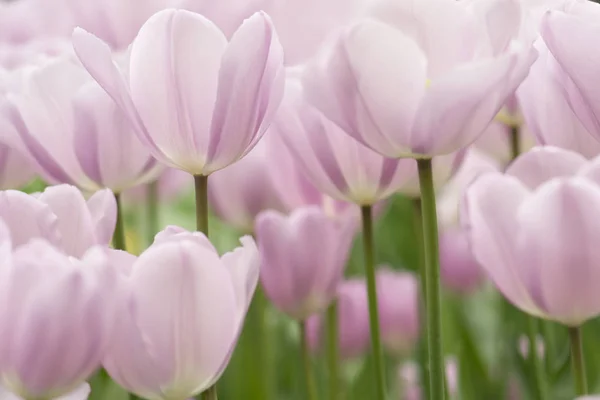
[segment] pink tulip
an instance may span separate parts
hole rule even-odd
[[[369,348],[370,344],[369,322],[367,300],[367,293],[364,280],[358,279],[352,279],[342,282],[339,286],[337,292],[338,322],[338,331],[339,333],[338,342],[340,357],[345,360],[355,358],[364,355]],[[314,352],[325,346],[323,341],[325,336],[323,320],[320,315],[315,315],[307,320],[306,328],[309,345]]]
[[[60,249],[69,256],[82,257],[88,249],[96,245],[103,246],[108,246],[112,237],[116,221],[116,203],[113,194],[108,190],[99,191],[86,202],[81,192],[74,187],[67,185],[61,185],[47,188],[44,192],[36,196],[30,195],[17,191],[0,191],[0,216],[10,231],[13,244],[18,247],[36,239],[44,239]]]
[[[499,121],[502,119],[497,117],[488,127],[478,139],[474,142],[473,147],[498,161],[503,166],[509,165],[513,158],[511,131],[513,127],[509,124]],[[521,153],[527,151],[536,145],[538,141],[532,132],[530,126],[522,122],[523,117],[519,116],[518,118],[519,138],[519,149]]]
[[[218,380],[228,363],[240,332],[249,304],[257,283],[259,270],[259,255],[253,240],[249,236],[241,239],[243,246],[220,257],[203,233],[192,233],[171,226],[157,235],[154,243],[138,258],[128,255],[119,261],[124,272],[128,274],[128,282],[132,292],[131,301],[123,306],[119,315],[115,337],[110,351],[103,364],[113,379],[127,390],[144,398],[165,399],[186,399],[204,391]]]
[[[398,372],[400,388],[402,395],[401,399],[408,400],[420,400],[424,398],[420,381],[419,374],[418,365],[412,362],[407,362],[401,366]],[[446,362],[446,378],[448,385],[448,391],[451,397],[457,394],[458,388],[458,366],[456,360],[449,358]]]
[[[108,348],[112,336],[117,306],[123,299],[116,270],[110,267],[104,250],[97,248],[87,251],[81,259],[72,258],[54,248],[46,241],[37,239],[18,247],[11,253],[10,236],[6,227],[2,227],[0,278],[0,381],[6,389],[25,399],[40,398],[55,398],[70,393],[97,369]]]
[[[0,2],[0,41],[15,43],[22,43],[36,38],[56,36],[67,36],[72,30],[74,25],[71,15],[63,0],[18,0],[20,1]]]
[[[465,223],[468,228],[469,238],[475,257],[507,299],[520,309],[530,314],[562,323],[569,326],[577,326],[600,313],[600,302],[596,295],[598,282],[600,282],[593,242],[598,229],[595,223],[600,209],[600,161],[589,162],[579,154],[552,148],[541,148],[525,154],[516,160],[507,171],[506,175],[488,174],[475,181],[467,191],[465,198]]]
[[[579,120],[572,110],[563,88],[563,81],[567,78],[563,69],[556,61],[543,42],[539,40],[536,44],[540,55],[531,68],[531,72],[519,89],[518,94],[527,125],[541,144],[555,146],[576,151],[587,157],[592,157],[600,154],[600,136],[593,136]]]
[[[6,114],[19,134],[24,146],[35,161],[41,175],[49,182],[73,184],[88,192],[107,187],[117,192],[154,178],[158,170],[156,162],[134,134],[131,124],[106,93],[92,80],[82,66],[67,58],[60,58],[33,69],[23,77],[25,82],[21,91],[9,95],[9,101],[14,105],[6,110]]]
[[[113,98],[134,125],[139,137],[157,159],[167,165],[197,175],[208,175],[233,163],[249,152],[262,136],[270,123],[279,104],[283,91],[284,77],[282,52],[269,18],[263,13],[256,13],[243,24],[228,42],[224,35],[212,22],[197,14],[180,10],[165,10],[156,14],[145,23],[131,46],[130,62],[127,73],[122,73],[112,59],[109,47],[94,36],[80,29],[74,32],[73,39],[75,50],[88,71]]]
[[[59,397],[53,400],[86,400],[90,393],[90,386],[85,382],[72,392],[63,396]],[[25,400],[13,393],[6,390],[0,386],[0,400]]]
[[[414,275],[403,272],[399,272],[380,266],[377,272],[377,293],[382,341],[388,350],[396,354],[404,355],[409,354],[419,337],[419,307],[418,282]]]
[[[348,28],[328,51],[308,68],[303,78],[308,100],[351,136],[367,146],[389,157],[430,157],[454,152],[473,142],[493,119],[526,75],[536,56],[534,48],[515,49],[496,57],[477,59],[480,22],[465,7],[453,0],[415,0],[393,1],[389,0],[376,5],[371,14],[377,19],[365,20]]]
[[[288,217],[273,211],[267,211],[259,215],[256,224],[256,233],[262,258],[261,281],[267,296],[279,309],[296,319],[303,320],[314,314],[324,311],[334,298],[343,273],[357,225],[354,218],[339,220],[332,219],[317,207],[307,207],[296,210]]]
[[[306,177],[322,192],[336,199],[363,205],[371,205],[389,196],[405,185],[416,175],[415,160],[394,160],[386,158],[365,147],[345,134],[339,127],[323,117],[319,112],[303,100],[300,84],[295,80],[289,80],[286,92],[286,97],[269,134],[278,135],[286,145],[288,150],[305,173]]]
[[[218,171],[211,176],[209,188],[209,203],[216,215],[228,224],[245,233],[253,233],[255,217],[262,211],[270,209],[280,211],[284,210],[279,194],[269,174],[269,170],[273,168],[271,161],[267,158],[265,144],[260,142],[248,155],[238,162],[226,169]]]

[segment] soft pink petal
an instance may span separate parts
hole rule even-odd
[[[115,230],[117,215],[117,204],[114,194],[108,189],[104,189],[93,194],[87,201],[87,207],[91,216],[95,234],[95,244],[108,245],[111,241]]]

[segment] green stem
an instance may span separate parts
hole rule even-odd
[[[329,398],[332,400],[337,400],[339,396],[339,390],[338,386],[339,378],[339,361],[338,338],[338,308],[337,303],[335,300],[328,309],[327,312],[327,360],[329,372]]]
[[[511,160],[512,160],[516,159],[520,154],[521,152],[520,139],[520,128],[517,126],[513,126],[511,127],[510,136],[510,140]]]
[[[303,367],[305,376],[305,380],[307,396],[307,400],[317,400],[317,390],[315,380],[312,372],[310,351],[309,349],[305,323],[304,321],[299,322],[300,326],[300,339],[301,355],[303,363]]]
[[[412,200],[413,210],[413,230],[418,254],[417,257],[419,277],[420,300],[419,305],[419,317],[420,321],[426,321],[426,282],[427,276],[425,272],[424,257],[423,232],[422,221],[422,207],[420,197],[417,197]],[[418,358],[420,369],[420,379],[421,385],[424,391],[424,398],[428,399],[430,396],[430,379],[428,358],[426,326],[422,323],[421,335],[418,346]]]
[[[126,250],[125,227],[123,217],[121,197],[120,193],[115,193],[115,197],[117,206],[117,218],[115,230],[113,237],[113,247],[118,250]]]
[[[428,356],[430,371],[431,400],[443,400],[445,389],[444,381],[445,373],[442,344],[441,301],[438,234],[437,216],[435,194],[433,179],[432,159],[417,159],[421,195],[425,262],[426,308],[426,327],[428,343]]]
[[[203,233],[208,237],[209,232],[208,221],[208,176],[198,175],[194,175],[195,187],[196,216],[196,226],[197,230]]]
[[[537,350],[537,336],[538,332],[537,319],[531,316],[527,316],[529,348],[529,352],[531,359],[531,364],[533,368],[535,382],[534,383],[535,392],[538,400],[546,400],[548,397],[547,388],[545,380],[545,372],[543,363]]]
[[[362,218],[362,226],[364,249],[365,268],[366,276],[368,300],[370,333],[371,339],[373,361],[376,378],[377,400],[385,400],[385,384],[384,367],[383,352],[380,335],[379,317],[378,312],[374,257],[373,219],[371,206],[361,206]]]
[[[218,400],[217,391],[216,385],[213,386],[209,388],[201,394],[201,400]]]
[[[154,181],[146,185],[146,199],[147,225],[146,223],[147,237],[148,245],[152,244],[155,236],[159,229],[159,212],[158,185],[158,181]]]
[[[258,378],[253,384],[253,393],[257,394],[256,398],[267,400],[271,399],[271,378],[274,373],[271,368],[270,351],[271,342],[270,332],[267,326],[267,319],[268,303],[262,288],[258,287],[254,297],[251,309],[251,314],[253,330],[253,338],[258,338],[253,344],[253,351],[252,355],[258,368],[257,374]]]
[[[583,351],[582,340],[582,333],[580,327],[569,327],[569,334],[571,345],[571,353],[572,367],[575,383],[576,395],[579,396],[587,394],[587,383]]]
[[[144,399],[132,393],[129,393],[129,400],[142,400]]]

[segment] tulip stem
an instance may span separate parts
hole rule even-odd
[[[196,229],[204,234],[208,237],[209,232],[208,221],[208,176],[200,175],[194,175],[195,187],[196,216]]]
[[[444,380],[445,376],[442,341],[440,278],[437,212],[431,159],[417,159],[421,194],[423,238],[425,264],[426,324],[427,343],[430,379],[430,400],[443,400],[445,392]]]
[[[156,180],[146,185],[146,205],[147,219],[146,224],[148,245],[152,244],[155,236],[159,229],[159,220],[158,181]]]
[[[113,247],[118,250],[126,250],[125,227],[123,217],[121,196],[120,193],[115,193],[115,196],[117,208],[117,217],[114,235],[113,236]]]
[[[545,381],[545,373],[544,368],[545,368],[539,355],[537,349],[538,320],[532,316],[527,316],[528,338],[530,346],[529,347],[529,352],[534,373],[535,391],[538,400],[544,400],[548,399],[547,388]]]
[[[315,380],[312,372],[310,350],[309,351],[308,340],[306,330],[306,325],[304,321],[300,321],[300,339],[301,355],[303,363],[307,396],[307,400],[317,400],[317,390]]]
[[[511,160],[512,160],[516,159],[520,154],[521,152],[520,139],[520,127],[518,126],[512,126],[510,132],[510,140]]]
[[[569,333],[571,345],[571,355],[572,369],[575,383],[576,395],[579,396],[587,394],[587,381],[586,376],[582,342],[582,333],[580,327],[569,327]]]
[[[130,393],[129,396],[129,400],[143,400],[142,398],[132,393]]]
[[[218,400],[217,391],[216,385],[213,385],[213,386],[209,388],[201,394],[201,400]]]
[[[372,354],[376,378],[377,400],[385,400],[385,382],[383,352],[380,335],[379,315],[377,303],[377,294],[375,273],[374,254],[373,221],[372,210],[372,206],[361,206],[362,218],[362,231],[364,251],[365,268],[367,287],[369,318],[370,333],[372,349]]]
[[[339,371],[338,330],[338,310],[337,301],[334,301],[327,310],[327,358],[329,373],[329,398],[332,400],[337,400],[339,395],[338,380],[339,382]]]

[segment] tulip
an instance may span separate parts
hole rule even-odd
[[[422,395],[421,388],[422,384],[419,382],[418,367],[414,362],[407,362],[399,368],[398,373],[400,385],[400,388],[402,395],[401,399],[408,400],[420,400],[424,398]],[[451,397],[457,394],[458,388],[458,367],[457,363],[453,358],[449,358],[446,362],[446,378],[448,385],[448,391]]]
[[[347,360],[362,356],[366,353],[369,347],[369,321],[367,301],[367,292],[364,280],[358,279],[351,279],[343,282],[338,286],[337,293],[338,325],[338,345],[340,358]],[[308,341],[311,349],[315,351],[319,350],[323,345],[322,341],[324,336],[323,327],[323,321],[321,315],[314,315],[307,320],[306,328]]]
[[[589,130],[582,124],[574,113],[564,92],[562,82],[567,78],[565,73],[542,41],[537,41],[536,46],[540,55],[531,68],[531,72],[518,91],[518,95],[527,125],[541,144],[555,146],[578,152],[586,157],[590,158],[600,154],[600,136],[593,136]]]
[[[348,28],[328,51],[308,67],[303,77],[308,100],[347,133],[362,143],[380,153],[393,158],[409,157],[424,158],[455,152],[474,141],[484,130],[527,74],[528,70],[536,55],[532,48],[516,49],[496,57],[476,59],[479,21],[461,5],[453,0],[439,0],[419,1],[384,1],[373,8],[372,15],[379,20],[364,20]]]
[[[0,191],[0,217],[11,232],[12,241],[15,246],[21,246],[34,239],[44,239],[59,248],[67,255],[79,258],[83,256],[87,250],[94,246],[108,246],[115,228],[116,218],[116,203],[113,194],[108,190],[103,190],[96,193],[86,202],[81,192],[71,185],[60,185],[47,188],[43,193],[34,196],[17,191]]]
[[[243,232],[250,233],[254,231],[254,222],[257,215],[262,211],[270,209],[280,211],[284,210],[283,206],[269,173],[272,168],[266,154],[265,144],[259,143],[247,156],[235,164],[212,175],[208,193],[209,203],[217,216],[230,225]]]
[[[361,205],[371,205],[389,196],[405,185],[415,176],[416,171],[413,160],[394,160],[388,159],[372,151],[346,135],[339,127],[325,118],[302,98],[303,91],[298,81],[290,80],[287,87],[286,96],[269,134],[278,135],[311,182],[321,191],[334,198]]]
[[[94,82],[79,64],[67,58],[59,58],[32,70],[22,78],[26,81],[23,90],[8,95],[14,107],[7,110],[8,117],[16,128],[26,149],[37,164],[40,173],[48,182],[73,184],[87,191],[93,191],[107,187],[117,192],[152,179],[157,173],[156,162],[135,136],[130,123],[106,93]]]
[[[70,393],[60,397],[53,399],[56,400],[86,400],[90,393],[90,387],[86,382]],[[0,386],[0,400],[23,400],[22,398],[13,393],[6,390]]]
[[[382,339],[387,348],[394,353],[404,355],[410,352],[419,337],[419,329],[418,283],[416,277],[409,273],[396,272],[388,268],[380,267],[377,273],[378,294],[377,293]]]
[[[256,223],[256,233],[262,258],[261,281],[267,296],[280,310],[297,320],[304,320],[310,316],[324,311],[334,298],[338,285],[342,278],[345,265],[356,229],[354,217],[342,221],[331,219],[318,207],[307,207],[296,210],[288,217],[273,211],[266,211],[258,216]]]
[[[127,79],[113,61],[109,47],[94,36],[80,29],[74,31],[73,40],[76,53],[90,73],[119,105],[133,124],[140,139],[157,159],[167,165],[198,176],[206,176],[235,162],[249,152],[262,136],[270,123],[279,104],[283,91],[284,73],[282,63],[282,52],[268,16],[260,12],[245,21],[228,43],[223,33],[212,22],[197,14],[181,10],[165,10],[156,14],[145,23],[131,46]]]
[[[1,228],[2,261],[0,271],[0,382],[8,390],[25,399],[55,398],[68,394],[76,388],[97,369],[108,348],[112,335],[117,306],[121,301],[121,291],[116,270],[110,267],[105,252],[98,248],[91,249],[80,259],[69,257],[42,240],[36,239],[11,251],[10,236],[6,227]]]
[[[529,125],[522,122],[523,117],[519,116],[513,123],[500,122],[500,118],[497,117],[474,143],[473,147],[498,161],[501,165],[506,166],[514,159],[516,153],[526,152],[536,145],[539,140],[533,134]],[[515,131],[517,135],[517,143],[513,143]],[[519,114],[522,106],[520,103]],[[503,115],[501,110],[499,115]]]
[[[131,256],[122,257],[118,262],[127,276],[132,293],[131,300],[122,307],[119,313],[116,332],[111,349],[103,364],[112,378],[129,391],[143,398],[170,400],[183,400],[202,392],[217,381],[228,363],[240,332],[246,312],[258,281],[259,263],[258,251],[251,237],[241,238],[242,246],[220,257],[204,234],[187,232],[180,228],[170,227],[158,234],[154,243],[138,258]]]
[[[62,1],[32,0],[19,0],[21,1],[0,2],[0,40],[12,43],[16,43],[20,44],[32,40],[36,38],[68,35],[73,30],[73,22],[69,11]],[[51,14],[52,18],[48,18]]]

